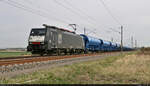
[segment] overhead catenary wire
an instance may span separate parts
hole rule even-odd
[[[122,25],[119,21],[112,13],[108,6],[107,6],[103,0],[99,0],[97,1],[101,2],[108,13],[116,23],[122,27]],[[112,29],[110,30],[118,33],[121,34],[121,32],[111,28],[108,29]]]
[[[120,31],[121,35],[120,33],[121,37],[121,53],[123,50],[123,26],[122,25],[118,20],[111,12],[109,8],[107,6],[103,0],[99,0],[103,5],[109,14],[117,24],[121,26],[121,33]]]
[[[87,15],[87,19],[88,18],[96,23],[97,23],[95,18],[93,18],[93,17],[86,14],[87,13],[82,10],[72,5],[68,0],[64,0],[65,3],[70,4],[68,5],[74,9],[78,10],[80,14],[81,13],[85,15],[86,17]],[[116,30],[115,30],[115,32],[120,32]],[[94,32],[92,31],[90,32],[88,33],[90,33]],[[107,30],[104,31],[109,32]],[[96,30],[95,28],[94,30]],[[112,16],[113,16],[113,15],[112,14]],[[113,31],[114,31],[114,30],[113,29]]]
[[[96,23],[94,24],[98,25],[99,28],[102,26],[99,26],[99,24],[97,24],[97,20],[91,16],[87,14],[86,13],[86,12],[76,7],[67,0],[63,0],[64,2],[74,9],[78,10],[75,12],[80,11],[78,12],[84,14],[85,17],[86,15],[88,19],[92,21],[94,22],[92,23]],[[104,30],[104,31],[108,32],[105,30]],[[91,30],[90,34],[92,32]],[[95,28],[94,30],[96,30]]]
[[[31,1],[28,0],[24,0],[24,1],[33,6]],[[53,10],[43,9],[42,7],[43,11],[51,12]],[[42,8],[38,5],[35,6],[39,9],[40,9]],[[69,18],[67,18],[67,20],[70,19],[68,20],[72,22],[74,21]],[[90,25],[85,25],[88,26]],[[92,25],[91,27],[93,28]],[[28,3],[28,1],[29,1],[29,2]],[[34,3],[34,5],[35,5],[35,4]]]
[[[86,15],[88,19],[92,21],[94,21],[94,23],[97,23],[95,18],[94,18],[91,16],[87,14],[85,14],[87,13],[82,10],[76,7],[67,0],[63,0],[64,2],[74,9],[77,9],[75,10],[80,11],[78,12],[84,14],[85,17]]]
[[[39,9],[41,9],[46,12],[51,13],[53,16],[54,12],[55,14],[57,13],[53,11],[55,10],[51,10],[42,8],[38,5],[37,4],[35,5],[35,3],[33,4],[34,3],[29,0],[25,0],[23,1],[31,5],[32,6],[34,6]],[[64,20],[68,20],[69,22],[73,22],[71,21],[73,20],[67,17],[68,18]],[[61,13],[61,15],[62,15],[62,14]]]
[[[100,1],[103,5],[104,7],[112,18],[113,18],[114,21],[120,25],[122,25],[119,21],[112,13],[108,7],[103,0],[97,0]]]
[[[43,11],[51,12],[51,11],[55,13],[57,13],[52,10],[46,9],[43,8],[42,7]],[[27,0],[24,0],[24,1],[33,6],[31,1]],[[66,20],[70,20],[68,21],[72,22],[74,21],[70,18],[68,16]],[[36,5],[37,8],[40,9],[42,8],[40,6],[39,5]],[[86,25],[84,26],[88,26],[90,25]],[[33,5],[35,6],[35,4]],[[29,2],[28,3],[28,1],[29,1]],[[65,15],[64,14],[64,16],[65,16]],[[91,25],[91,27],[92,27],[92,26]]]
[[[34,14],[35,14],[42,17],[53,20],[56,20],[62,23],[69,24],[69,22],[65,20],[61,20],[57,18],[51,16],[52,14],[47,13],[42,10],[36,9],[31,8],[33,7],[24,6],[26,5],[16,2],[18,1],[7,0],[3,0],[3,2],[8,4],[12,6],[20,9],[31,13]],[[95,29],[92,25],[91,28]]]
[[[39,9],[43,9],[41,10],[48,12],[52,14],[57,14],[57,12],[55,10],[42,8],[41,6],[36,3],[32,4],[34,3],[30,0],[24,0],[24,2],[28,3],[30,5],[35,7]],[[67,20],[70,22],[72,22],[74,21],[70,18],[68,17],[64,19]],[[66,15],[60,14],[64,16]],[[68,22],[68,24],[69,24],[69,23]]]
[[[18,8],[27,12],[29,12],[36,15],[43,17],[47,19],[56,20],[54,21],[60,22],[66,24],[68,24],[68,22],[63,20],[58,19],[58,18],[48,16],[51,14],[48,14],[40,10],[37,10],[24,5],[14,1],[10,0],[2,0],[3,2],[14,7]]]
[[[109,28],[110,30],[118,33],[121,34],[121,32],[116,30],[112,28]]]
[[[70,5],[70,7],[72,7],[73,9],[76,9],[77,11],[75,11],[61,3],[56,0],[52,0],[56,2],[56,4],[60,5],[71,12],[72,12],[76,14],[79,15],[80,18],[83,18],[84,17],[85,18],[86,17],[86,19],[89,19],[87,21],[91,22],[91,23],[88,24],[91,24],[92,23],[93,24],[95,25],[94,27],[93,26],[91,26],[92,27],[92,29],[97,29],[101,27],[99,25],[98,28],[94,28],[96,26],[100,24],[96,24],[97,23],[93,17],[89,16],[86,13],[81,10],[73,6],[69,1],[65,0],[64,1],[65,3]],[[102,30],[102,31],[108,32],[106,30]],[[79,14],[82,13],[82,15]],[[82,15],[84,15],[83,17]],[[93,22],[91,22],[92,20]],[[92,31],[90,33],[92,33]],[[80,11],[78,12],[78,11]],[[86,16],[87,16],[87,17]]]
[[[85,16],[82,15],[80,15],[80,13],[78,13],[77,11],[75,11],[65,5],[56,0],[53,0],[57,4],[66,9],[69,11],[79,16],[78,17],[80,17],[82,20],[84,18],[87,19],[87,18],[85,18]],[[91,23],[94,24],[95,26],[92,26],[93,28],[96,26],[93,22],[89,21],[89,19],[85,21],[88,21],[87,23],[89,23],[91,25]],[[90,23],[91,22],[91,23]]]
[[[82,14],[81,16],[79,12],[78,14],[78,12],[73,10],[65,5],[56,0],[53,0],[55,3],[66,9],[74,14],[78,15],[78,18],[79,16],[82,20],[84,17]],[[90,22],[92,21],[87,20]]]
[[[53,19],[65,24],[69,24],[69,22],[63,21],[54,17],[53,18],[48,16],[49,14],[48,15],[44,13],[42,12],[44,11],[36,10],[34,9],[26,6],[17,2],[9,0],[3,2],[14,7],[18,8],[27,12],[29,12],[33,14],[35,14],[39,16],[43,17],[47,19]]]

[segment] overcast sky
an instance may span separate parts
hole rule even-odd
[[[115,43],[116,42],[120,43],[120,34],[111,30],[110,28],[120,31],[120,25],[114,20],[110,14],[99,0],[0,0],[0,34],[0,48],[26,47],[28,43],[28,39],[31,28],[36,28],[42,27],[42,24],[54,25],[55,26],[67,28],[67,29],[72,30],[72,28],[68,27],[68,24],[74,24],[74,23],[78,25],[77,32],[78,34],[83,33],[83,28],[86,27],[86,32],[89,33],[88,35],[99,38],[111,41],[111,38],[113,38]],[[130,46],[131,46],[131,36],[133,36],[138,42],[138,46],[150,46],[150,10],[149,12],[150,6],[150,0],[104,0],[104,2],[113,15],[124,27],[124,44]]]

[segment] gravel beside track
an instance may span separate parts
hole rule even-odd
[[[109,53],[96,55],[94,56],[95,55],[89,56],[80,56],[76,58],[59,59],[51,60],[44,61],[38,62],[33,62],[21,64],[10,65],[6,65],[0,66],[0,74],[1,78],[6,77],[13,77],[19,74],[31,73],[32,72],[40,70],[50,68],[48,67],[53,67],[67,65],[80,62],[87,61],[95,60],[106,57],[111,56],[117,56],[121,54],[119,52],[115,52],[113,53]],[[123,52],[126,53],[128,52]]]

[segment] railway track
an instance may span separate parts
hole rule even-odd
[[[70,58],[74,58],[88,56],[92,56],[101,55],[115,53],[117,52],[106,52],[108,53],[104,52],[106,53],[102,53],[90,54],[84,54],[76,55],[62,56],[41,56],[43,57],[39,56],[27,56],[19,57],[5,58],[1,58],[0,61],[0,66],[5,66],[19,64],[31,63],[36,62],[49,61],[54,60],[58,60]]]

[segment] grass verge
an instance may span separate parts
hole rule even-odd
[[[49,69],[36,72],[35,72],[31,74],[26,74],[19,76],[14,77],[12,78],[2,79],[1,78],[0,83],[4,83],[8,84],[9,83],[13,84],[17,83],[26,84],[30,83],[31,84],[107,84],[115,84],[113,83],[120,84],[134,84],[134,83],[138,84],[145,83],[149,83],[150,81],[150,70],[149,68],[150,64],[150,60],[149,56],[143,55],[145,56],[136,56],[138,55],[131,53],[127,53],[129,54],[124,54],[117,56],[112,56],[95,61],[90,61],[74,64],[70,65],[66,65],[62,67],[57,67]]]
[[[31,55],[31,53],[27,52],[0,52],[0,58],[3,57],[11,57],[20,56],[27,55]]]

